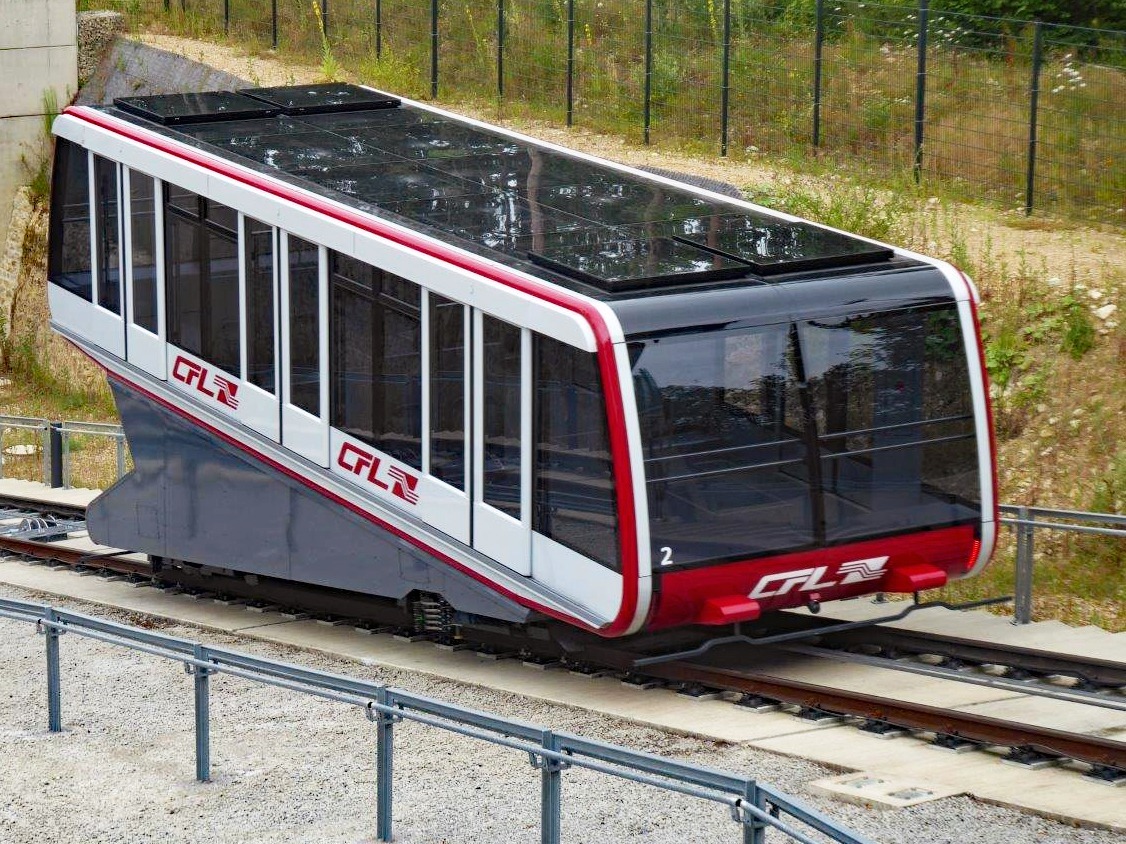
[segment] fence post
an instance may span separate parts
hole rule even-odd
[[[431,96],[432,99],[437,99],[438,95],[438,57],[439,35],[438,31],[439,19],[439,4],[438,0],[431,0],[431,66],[430,70]]]
[[[1016,580],[1014,602],[1013,625],[1023,625],[1031,622],[1031,613],[1033,578],[1034,532],[1034,527],[1026,522],[1030,521],[1028,508],[1022,505],[1018,511],[1016,530],[1017,537],[1016,550]]]
[[[50,732],[62,732],[61,703],[61,681],[59,653],[59,645],[60,631],[54,624],[57,620],[56,610],[48,607],[46,615],[47,624],[42,624],[40,628],[46,638],[47,677],[48,719],[48,728]]]
[[[569,127],[573,125],[574,81],[574,56],[575,0],[568,0],[567,39],[566,104],[566,125]]]
[[[729,125],[730,54],[731,48],[731,0],[724,0],[724,18],[722,84],[721,123],[721,156],[728,156]]]
[[[1025,209],[1026,216],[1031,215],[1033,207],[1035,168],[1037,145],[1037,130],[1039,85],[1042,63],[1042,21],[1036,21],[1034,25],[1034,37],[1030,89],[1030,114]]]
[[[650,142],[651,111],[652,62],[653,58],[652,35],[652,0],[646,0],[645,6],[644,87],[644,142],[647,146]]]
[[[321,6],[322,18],[321,22],[322,26],[322,35],[327,38],[329,31],[329,0],[321,0]]]
[[[920,0],[919,11],[918,55],[916,86],[914,139],[914,178],[917,184],[921,181],[923,150],[925,110],[927,36],[928,38],[929,0]]]
[[[49,485],[53,488],[62,488],[64,484],[64,470],[65,454],[63,436],[62,423],[52,421],[49,426],[49,454],[50,478]]]
[[[565,765],[557,760],[543,756],[541,762],[541,844],[559,844],[561,836],[561,801],[562,771]],[[544,730],[541,745],[546,750],[557,752],[561,749],[559,739],[552,730]]]
[[[209,706],[209,677],[213,670],[201,665],[187,665],[187,670],[194,678],[195,724],[196,768],[196,777],[199,782],[210,782]],[[207,661],[208,655],[206,648],[201,645],[196,645],[193,654],[196,661],[203,662]]]
[[[381,58],[382,46],[382,0],[375,0],[375,46],[377,59]]]
[[[278,48],[278,17],[277,0],[271,0],[271,14],[272,48],[277,51]]]
[[[813,108],[812,145],[816,150],[820,145],[820,120],[824,33],[824,0],[817,0],[816,9],[813,96]]]
[[[115,437],[116,449],[116,475],[115,480],[118,480],[125,475],[125,442],[124,431],[120,436]]]
[[[230,0],[224,0],[223,10],[224,18],[224,33],[229,35],[230,21]]]
[[[497,0],[497,82],[498,98],[503,98],[504,92],[503,55],[505,35],[505,9],[504,0]]]
[[[376,711],[375,718],[377,733],[377,840],[385,842],[392,842],[393,810],[392,796],[393,774],[393,729],[396,717],[384,711]],[[385,687],[377,690],[376,701],[380,706],[386,707],[392,705],[392,700]]]

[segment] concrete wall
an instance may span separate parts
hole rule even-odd
[[[77,58],[75,0],[0,0],[0,243],[6,242],[13,199],[17,188],[29,181],[30,176],[21,159],[37,160],[44,154],[43,102],[45,89],[54,89],[59,107],[65,106],[77,90]]]

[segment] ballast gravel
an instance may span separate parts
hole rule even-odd
[[[77,636],[61,637],[63,734],[47,732],[44,641],[30,624],[0,619],[0,841],[6,844],[184,842],[375,842],[375,731],[361,710],[219,674],[210,681],[212,783],[195,782],[192,680],[177,663]],[[812,795],[806,784],[836,772],[818,765],[741,746],[699,740],[465,684],[358,663],[48,597],[4,586],[0,596],[51,603],[98,616],[159,629],[167,634],[382,683],[470,707],[615,744],[756,777],[880,843],[1118,844],[1116,832],[1082,829],[957,796],[900,810],[874,810]],[[394,770],[395,841],[405,844],[530,844],[539,841],[539,776],[523,754],[414,723],[395,727]],[[724,807],[573,768],[564,773],[562,841],[674,844],[742,841],[741,831]],[[789,839],[771,831],[770,844]]]

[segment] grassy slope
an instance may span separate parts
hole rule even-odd
[[[1050,219],[1033,220],[920,192],[912,183],[855,182],[816,162],[755,159],[735,161],[635,146],[617,137],[523,119],[509,119],[509,125],[532,134],[622,161],[696,173],[738,184],[756,201],[951,260],[972,275],[983,293],[982,310],[995,403],[1002,501],[1123,512],[1126,501],[1126,331],[1121,323],[1126,277],[1126,240],[1121,231]],[[63,418],[110,418],[113,413],[95,370],[45,339],[41,268],[26,273],[12,332],[19,339],[8,351],[14,381],[35,386],[0,388],[0,404],[7,412]],[[1036,615],[1126,630],[1126,561],[1122,545],[1039,533],[1036,593]],[[150,35],[148,41],[266,85],[316,80],[325,68],[279,61],[273,54],[245,52],[239,44]],[[1012,589],[1012,550],[1007,530],[998,557],[982,578],[953,587],[950,593],[964,598]],[[445,105],[470,114],[497,120],[495,102],[461,101]],[[393,85],[368,65],[360,79],[392,89]],[[29,237],[31,258],[42,261],[42,234]],[[1112,303],[1119,309],[1103,320],[1095,312]]]

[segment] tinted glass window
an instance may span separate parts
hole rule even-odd
[[[432,293],[429,297],[430,379],[430,474],[459,489],[465,490],[465,438],[464,423],[465,401],[465,306]]]
[[[374,418],[375,445],[395,458],[416,468],[421,468],[421,335],[420,290],[418,286],[392,274],[379,272],[377,276],[377,292],[373,324]]]
[[[272,227],[246,216],[244,220],[244,255],[246,279],[248,371],[246,377],[249,382],[272,394],[275,390],[275,319],[274,310],[275,288],[275,262],[274,253],[275,231]]]
[[[373,410],[373,282],[374,268],[332,252],[331,297],[332,301],[331,324],[332,348],[331,368],[332,374],[332,402],[331,425],[351,435],[370,443],[374,443]]]
[[[507,513],[518,520],[521,515],[521,329],[498,319],[483,315],[484,381],[483,439],[484,443],[484,502]]]
[[[236,376],[241,378],[238,255],[236,232],[215,221],[226,222],[230,209],[197,196],[195,203],[165,201],[165,220],[167,261],[168,331],[169,341]],[[183,205],[198,207],[200,215],[183,212]],[[174,192],[182,190],[169,188],[170,197]]]
[[[49,263],[49,277],[52,282],[88,301],[92,301],[91,267],[91,249],[88,154],[85,149],[61,138],[57,138],[52,185]]]
[[[158,333],[155,238],[155,204],[154,181],[151,177],[136,171],[129,172],[131,242],[130,246],[133,287],[132,319],[135,324],[153,333]]]
[[[604,400],[596,356],[544,336],[536,335],[535,482],[535,530],[613,569],[619,568],[619,553],[612,465]]]
[[[347,256],[332,253],[332,282],[333,394],[332,425],[366,441],[400,461],[421,469],[421,335],[420,290],[416,285]]]
[[[931,308],[736,330],[714,330],[630,343],[642,433],[654,560],[677,564],[746,557],[974,520],[979,516],[977,454],[965,356],[956,312],[951,308]]]
[[[118,210],[118,165],[114,162],[94,155],[94,170],[96,241],[98,272],[98,305],[116,313],[121,312],[120,283],[120,220]]]
[[[319,248],[315,245],[290,234],[288,242],[289,299],[290,403],[316,416],[320,415],[319,290]]]

